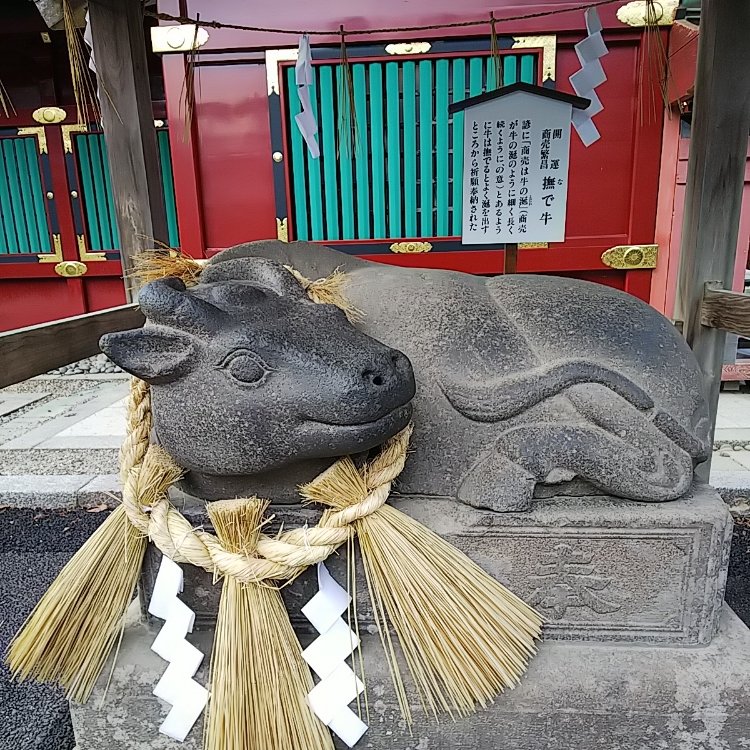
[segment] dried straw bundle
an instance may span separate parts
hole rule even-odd
[[[129,521],[123,505],[119,505],[66,565],[34,609],[9,646],[5,660],[15,678],[57,683],[64,688],[69,699],[81,703],[86,701],[119,634],[124,614],[133,598],[136,584],[140,574],[147,540]],[[150,460],[147,453],[136,479],[145,502],[154,501],[178,478],[180,472],[164,472],[161,462]]]
[[[204,750],[334,750],[330,734],[308,706],[306,696],[313,686],[311,674],[301,655],[299,643],[292,628],[278,588],[263,582],[244,584],[233,578],[225,577],[222,589],[211,662],[211,694],[204,736]],[[269,502],[253,498],[214,502],[208,506],[208,512],[223,547],[229,552],[252,555],[256,547],[263,514]]]
[[[541,635],[541,616],[455,548],[415,520],[386,504],[376,511],[357,520],[355,524],[374,612],[404,719],[411,724],[411,712],[390,633],[392,627],[425,710],[436,716],[443,711],[454,717],[465,716],[492,702],[502,690],[517,685],[529,659],[536,651],[535,642]],[[404,433],[392,439],[378,457],[361,472],[348,457],[340,460],[301,491],[306,498],[340,510],[363,501],[382,481],[382,468],[393,462],[389,454]]]
[[[156,249],[139,252],[134,259],[134,266],[131,274],[141,284],[167,277],[175,277],[179,278],[189,287],[197,284],[206,261],[198,260],[175,250],[165,249]]]

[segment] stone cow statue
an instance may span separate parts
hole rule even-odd
[[[313,243],[265,241],[231,247],[210,260],[197,286],[187,290],[177,278],[150,283],[141,290],[140,303],[148,321],[143,329],[106,335],[101,347],[120,367],[152,383],[156,438],[188,470],[187,490],[208,499],[251,491],[283,502],[292,498],[295,483],[309,479],[335,456],[369,450],[414,419],[413,451],[398,484],[401,493],[455,497],[472,506],[504,511],[529,509],[537,484],[558,485],[579,478],[603,493],[644,501],[668,501],[683,495],[691,486],[694,464],[707,458],[709,424],[700,371],[689,348],[670,322],[643,302],[620,291],[584,281],[546,276],[515,275],[486,278],[454,272],[398,268],[362,260]],[[353,326],[337,307],[313,304],[283,264],[291,265],[309,279],[325,276],[339,268],[347,274],[346,297],[365,315]]]

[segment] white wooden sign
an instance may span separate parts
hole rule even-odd
[[[464,109],[464,156],[462,242],[468,244],[543,242],[564,241],[568,184],[569,151],[572,103],[523,91],[516,91],[468,106]]]

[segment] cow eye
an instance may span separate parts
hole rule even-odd
[[[257,356],[250,352],[244,351],[232,353],[221,365],[232,378],[241,383],[254,385],[259,384],[264,380],[268,372],[264,364]]]

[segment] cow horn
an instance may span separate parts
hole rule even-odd
[[[185,284],[179,278],[165,278],[145,284],[139,292],[138,302],[146,318],[153,322],[196,334],[208,334],[219,326],[225,314],[209,302],[187,292]]]

